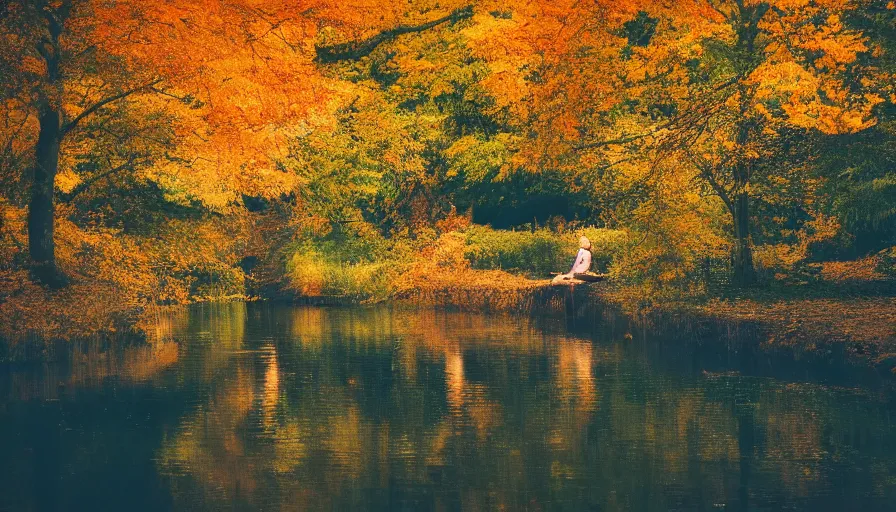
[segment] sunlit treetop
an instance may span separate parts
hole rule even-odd
[[[225,205],[242,192],[275,196],[295,186],[294,177],[277,169],[275,162],[288,153],[289,141],[317,130],[334,129],[334,113],[365,94],[361,87],[327,70],[319,48],[359,44],[448,17],[470,7],[471,15],[456,18],[452,37],[435,39],[463,50],[487,66],[476,82],[495,100],[495,106],[518,118],[526,140],[518,162],[557,167],[570,148],[651,128],[649,116],[619,116],[629,103],[688,104],[698,89],[738,85],[728,96],[733,109],[748,105],[750,114],[828,133],[853,132],[874,124],[873,108],[891,94],[872,88],[858,95],[849,78],[856,75],[858,56],[873,51],[862,34],[848,28],[843,19],[865,3],[845,0],[733,1],[686,0],[681,2],[536,0],[510,3],[491,0],[332,1],[219,1],[62,0],[53,2],[11,2],[4,9],[3,60],[22,80],[14,97],[25,104],[44,98],[60,104],[71,121],[101,101],[138,88],[140,92],[127,100],[147,110],[163,109],[174,116],[173,127],[181,142],[167,159],[156,159],[151,172],[192,189],[209,204]],[[382,39],[403,75],[398,87],[428,83],[432,96],[447,88],[445,60],[414,54],[414,42],[426,39],[426,31]],[[42,51],[52,50],[45,41],[57,21],[60,26],[60,82],[51,83]],[[882,83],[873,70],[863,69],[862,79]],[[746,30],[755,32],[749,48],[741,46]]]
[[[41,100],[60,106],[67,122],[104,110],[95,106],[120,97],[143,109],[163,109],[174,116],[174,128],[181,143],[165,162],[158,158],[151,172],[187,187],[209,205],[223,206],[243,192],[275,196],[292,187],[291,177],[275,169],[274,160],[285,154],[289,139],[332,125],[332,113],[351,98],[351,85],[324,75],[315,59],[317,46],[364,39],[392,27],[416,23],[451,12],[451,2],[347,2],[169,1],[165,2],[73,0],[69,1],[9,3],[4,14],[4,62],[15,68],[15,76],[25,78],[11,95],[24,106]],[[48,68],[44,53],[49,53],[60,69],[56,75]]]
[[[497,18],[470,28],[471,38],[481,37],[475,47],[499,72],[489,80],[497,81],[501,75],[514,76],[515,83],[505,80],[508,101],[519,101],[532,116],[539,135],[528,148],[532,151],[523,161],[559,164],[555,158],[577,147],[615,139],[627,140],[633,134],[657,129],[660,123],[654,115],[642,110],[637,118],[620,115],[649,105],[684,108],[692,107],[710,91],[722,91],[732,110],[747,109],[737,115],[764,116],[767,122],[787,124],[831,134],[861,131],[875,123],[874,107],[891,96],[893,78],[860,57],[881,52],[845,20],[866,8],[893,9],[892,5],[870,6],[874,2],[793,0],[789,1],[716,1],[696,0],[679,2],[572,3],[568,6],[552,2],[558,11],[534,8],[529,15],[543,20],[535,29],[523,21],[531,2],[504,19]],[[503,25],[518,51],[506,50],[507,38],[481,34],[483,27]],[[517,71],[528,70],[528,77]]]

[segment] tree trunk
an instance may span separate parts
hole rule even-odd
[[[756,283],[756,273],[753,265],[752,244],[749,228],[749,197],[747,193],[741,191],[735,198],[733,216],[734,224],[735,244],[733,258],[734,283],[739,286],[749,286]]]
[[[752,249],[752,243],[750,232],[749,194],[747,188],[750,182],[753,169],[753,161],[741,158],[733,168],[733,192],[732,211],[734,223],[735,243],[733,258],[733,269],[734,285],[743,287],[752,285],[756,283],[757,277],[753,266]],[[740,101],[740,114],[742,118],[738,124],[736,140],[738,148],[742,151],[747,147],[752,129],[752,124],[749,120],[750,102],[747,88],[742,82],[739,87]],[[747,47],[752,51],[752,37],[747,42]]]
[[[36,147],[36,162],[33,172],[28,214],[29,251],[32,263],[32,274],[35,279],[52,287],[64,286],[66,279],[57,268],[55,256],[54,229],[54,202],[55,180],[58,168],[61,133],[61,119],[59,111],[54,106],[44,105],[39,116],[39,135]]]

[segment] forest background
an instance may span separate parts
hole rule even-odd
[[[836,308],[867,317],[875,307],[885,331],[874,336],[892,338],[896,237],[896,3],[884,0],[736,0],[629,1],[349,0],[258,1],[13,0],[0,5],[0,337],[12,345],[26,339],[70,339],[137,330],[158,306],[253,297],[334,296],[353,302],[424,296],[426,290],[531,290],[553,271],[567,271],[581,233],[593,241],[596,271],[609,273],[617,293],[642,308],[673,302],[711,303],[716,310],[768,304],[766,311],[813,308],[823,317],[831,312],[815,303],[793,306],[792,297],[838,299]]]

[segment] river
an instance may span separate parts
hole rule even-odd
[[[518,317],[382,307],[335,308],[233,303],[185,308],[157,318],[148,342],[125,346],[80,343],[56,363],[0,365],[0,510],[671,510],[739,510],[872,511],[896,510],[896,405],[891,381],[764,349],[740,334],[736,343],[707,328],[665,324],[636,330],[617,314],[603,310],[586,317]]]

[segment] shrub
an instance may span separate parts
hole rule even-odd
[[[139,317],[157,305],[187,303],[192,301],[244,297],[244,273],[236,264],[242,241],[247,238],[237,217],[213,217],[197,220],[173,220],[158,229],[154,236],[132,235],[117,229],[93,226],[86,229],[69,220],[66,208],[61,205],[56,222],[56,253],[59,266],[71,280],[70,286],[60,290],[49,290],[32,282],[28,275],[26,211],[22,208],[0,203],[0,319],[0,341],[12,346],[28,340],[67,340],[114,336],[130,332]]]
[[[466,231],[467,246],[465,256],[474,269],[492,270],[496,269],[529,273],[533,275],[546,276],[552,271],[565,271],[570,265],[574,256],[576,244],[567,237],[563,237],[548,230],[524,231],[515,231],[495,230],[482,226],[473,226]]]
[[[241,268],[228,265],[219,261],[200,263],[192,267],[187,274],[190,279],[190,294],[192,299],[207,300],[223,299],[234,297],[241,297],[245,295],[245,275]]]
[[[890,278],[896,278],[896,246],[893,246],[878,253],[876,271]]]
[[[327,276],[323,291],[325,295],[333,295],[342,296],[361,301],[379,301],[387,299],[392,293],[394,287],[393,283],[404,267],[393,259],[375,263],[339,264],[327,266]]]
[[[724,241],[708,230],[686,229],[673,223],[658,223],[649,230],[622,235],[615,251],[610,270],[612,276],[615,280],[652,287],[658,289],[665,288],[674,289],[674,293],[694,295],[704,292],[715,271],[725,266],[724,260],[729,256]]]
[[[404,267],[393,259],[372,263],[350,263],[328,260],[313,252],[295,253],[287,267],[290,287],[302,296],[337,296],[359,301],[375,301],[384,300],[390,296],[393,290],[393,283]]]
[[[286,267],[289,288],[303,296],[338,296],[360,301],[384,300],[392,293],[394,281],[406,266],[401,256],[407,252],[407,248],[402,247],[389,250],[381,243],[374,244],[369,241],[328,239],[330,240],[310,240],[289,248],[290,255]],[[366,255],[361,247],[376,248]]]
[[[820,280],[822,273],[822,265],[811,262],[811,250],[813,246],[820,247],[835,239],[840,231],[840,226],[835,219],[822,215],[818,215],[798,230],[782,232],[794,240],[794,243],[783,243],[758,245],[754,249],[754,262],[757,272],[762,279],[767,280],[774,279],[790,284],[804,284]]]
[[[286,270],[289,280],[290,288],[302,295],[309,296],[321,295],[323,289],[326,272],[324,266],[324,260],[317,252],[312,249],[305,249],[294,251],[287,263]]]

